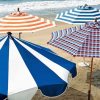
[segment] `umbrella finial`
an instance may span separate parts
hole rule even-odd
[[[83,7],[83,8],[87,9],[89,7],[86,3]]]
[[[95,22],[97,22],[97,18],[95,18]]]
[[[85,4],[84,7],[85,5],[85,7],[89,5]]]
[[[8,36],[11,36],[12,33],[11,32],[7,32]]]
[[[17,8],[17,11],[20,12],[20,10],[21,9]]]

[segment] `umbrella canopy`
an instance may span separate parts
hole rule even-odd
[[[10,31],[11,32],[15,32],[13,33],[18,32],[33,32],[49,28],[56,26],[54,21],[46,20],[43,19],[45,18],[39,18],[38,16],[34,16],[25,12],[21,12],[20,13],[19,8],[17,12],[14,12],[6,16],[5,17],[0,19],[0,31],[1,33],[5,33]]]
[[[64,12],[62,12],[58,14],[57,15],[55,20],[60,21],[67,23],[76,24],[83,24],[89,21],[93,21],[95,18],[99,18],[97,19],[100,20],[100,11],[97,9],[87,5],[86,3],[84,6],[77,7]]]
[[[91,64],[90,82],[89,87],[88,96],[88,100],[90,100],[91,88],[92,75],[93,65],[93,57],[95,57],[100,58],[100,23],[99,21],[98,23],[96,18],[95,22],[89,22],[84,25],[77,30],[74,31],[66,34],[65,30],[64,33],[62,30],[60,33],[59,32],[57,33],[56,31],[56,33],[57,35],[55,35],[51,36],[54,37],[50,40],[49,44],[50,44],[64,50],[68,52],[74,56],[87,57],[92,57]],[[61,35],[57,36],[58,34],[60,34]]]
[[[53,37],[49,43],[50,44],[62,49],[66,51],[75,56],[91,57],[100,57],[100,22],[89,22],[87,23],[78,29],[76,31],[76,27],[75,30],[69,33],[65,32],[67,31],[62,30],[62,32],[58,31],[59,32],[55,32],[57,35],[55,36],[53,32],[53,36],[51,37]],[[70,28],[71,31],[74,28]],[[61,37],[62,34],[63,34],[65,35]],[[59,35],[60,33],[59,37],[58,37],[58,33]]]
[[[36,93],[37,89],[40,89],[44,95],[49,96],[57,96],[64,92],[68,84],[68,74],[71,73],[73,78],[74,77],[76,76],[76,64],[65,59],[60,57],[56,54],[50,50],[46,48],[30,43],[30,42],[15,38],[16,37],[11,36],[11,34],[9,31],[8,35],[0,39],[0,81],[0,100],[2,100],[6,97],[8,97],[9,100],[31,100],[32,96]]]

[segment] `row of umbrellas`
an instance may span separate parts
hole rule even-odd
[[[85,5],[74,8],[67,11],[62,12],[58,14],[57,15],[55,20],[58,21],[59,21],[72,24],[82,24],[81,25],[82,26],[78,27],[78,30],[76,27],[68,29],[60,30],[61,31],[52,32],[52,38],[48,43],[54,46],[64,50],[73,55],[73,56],[90,57],[92,58],[91,61],[90,80],[89,85],[88,96],[88,100],[90,100],[91,90],[92,77],[93,69],[93,59],[95,57],[100,58],[100,21],[100,13],[99,9],[94,8],[85,4]],[[86,25],[82,25],[83,24],[85,24]],[[95,23],[94,21],[95,19]],[[97,21],[98,19],[98,23]],[[74,32],[73,30],[74,28]]]
[[[77,73],[76,68],[76,64],[65,59],[60,57],[52,51],[50,49],[31,43],[27,41],[16,38],[11,35],[13,33],[29,32],[33,32],[52,27],[56,26],[55,22],[48,20],[43,19],[45,18],[39,18],[38,16],[34,16],[25,12],[21,12],[19,8],[18,7],[17,11],[10,14],[0,19],[0,32],[2,33],[6,33],[7,31],[7,36],[3,37],[0,38],[0,58],[2,58],[0,61],[0,100],[8,100],[6,99],[13,100],[31,100],[33,96],[37,91],[39,88],[43,94],[50,97],[57,96],[64,92],[67,87],[68,89],[68,74],[71,73],[73,78],[74,77],[75,77]]]
[[[17,11],[10,14],[0,19],[0,32],[2,33],[6,33],[7,31],[7,36],[3,37],[0,38],[0,58],[2,58],[0,61],[0,100],[8,100],[6,99],[13,100],[31,100],[33,96],[37,91],[39,88],[43,94],[50,97],[57,96],[63,93],[68,86],[68,74],[71,73],[73,78],[74,77],[75,77],[77,73],[76,68],[76,64],[58,56],[58,55],[49,49],[29,42],[27,41],[16,38],[11,35],[12,33],[31,32],[35,32],[43,29],[50,28],[56,26],[55,22],[48,20],[43,19],[45,18],[39,18],[38,16],[34,16],[25,12],[21,12],[19,8],[18,7]]]
[[[19,7],[16,12],[13,12],[3,18],[0,19],[0,32],[2,33],[11,32],[15,33],[18,32],[16,33],[21,32],[34,32],[45,29],[50,28],[56,26],[55,22],[53,21],[51,21],[47,19],[41,18],[37,16],[34,16],[25,12],[20,11]],[[77,24],[81,24],[85,23],[89,21],[94,21],[94,20],[96,17],[99,21],[100,19],[100,11],[97,9],[87,5],[86,3],[84,6],[82,6],[76,7],[67,11],[62,12],[58,14],[57,15],[55,20],[57,21],[61,21],[66,23]]]
[[[73,78],[74,77],[75,77],[77,73],[76,71],[76,67],[75,63],[71,62],[60,57],[52,51],[50,49],[31,43],[27,41],[16,38],[11,35],[11,31],[12,33],[21,32],[33,32],[52,27],[57,26],[54,24],[56,23],[49,20],[45,20],[36,16],[34,16],[24,12],[21,12],[18,7],[17,12],[12,13],[5,17],[0,19],[0,32],[4,33],[8,32],[8,35],[0,39],[0,58],[2,58],[0,61],[0,81],[0,94],[0,100],[5,100],[3,99],[7,98],[11,100],[30,100],[39,88],[45,96],[57,96],[64,92],[68,84],[68,74],[71,73]],[[96,21],[97,22],[91,22],[87,23],[83,26],[76,27],[65,30],[58,32],[57,31],[55,36],[53,33],[53,37],[49,43],[50,44],[60,48],[61,49],[65,50],[71,54],[75,56],[83,56],[92,57],[92,63],[90,64],[93,64],[93,57],[99,57],[100,54],[98,50],[99,50],[99,46],[100,38],[99,33],[100,23]],[[58,14],[56,19],[57,19],[68,22],[77,24],[77,23],[81,24],[91,20],[94,20],[95,18],[99,19],[99,10],[92,8],[94,7],[89,7],[88,5],[84,5],[84,6],[79,7],[59,15]],[[91,66],[90,86],[89,89],[89,97],[90,99],[91,89],[92,65]],[[89,19],[89,15],[91,16],[90,20],[87,19]],[[27,94],[27,97],[22,94]],[[86,16],[86,18],[82,18]]]

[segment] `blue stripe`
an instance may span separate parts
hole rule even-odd
[[[51,97],[53,96],[57,96],[60,95],[65,91],[67,84],[56,84],[54,85],[50,85],[42,87],[41,88],[43,94]]]
[[[77,18],[73,17],[75,16],[70,16],[64,14],[64,12],[62,16],[61,14],[61,16],[66,18],[66,19],[69,18],[77,20],[93,20],[97,17],[93,18],[93,16],[91,19],[91,17],[87,15],[88,16],[82,16],[82,18],[79,18],[77,14]],[[100,15],[99,14],[98,19],[100,19]],[[60,15],[59,14],[58,19],[60,16]],[[70,15],[70,14],[69,13],[69,15]],[[88,17],[90,18],[87,18]]]
[[[82,10],[81,11],[77,11],[75,9],[72,9],[73,12],[77,12],[77,13],[87,13],[87,11],[88,11],[89,13],[96,13],[99,12],[98,10],[92,11],[91,10],[86,10],[86,11],[82,12]],[[89,11],[90,11],[90,12]]]
[[[72,23],[84,23],[88,21],[81,21],[83,22],[79,21],[73,21],[66,19],[68,18],[64,19],[59,17],[56,19],[59,20]]]
[[[33,49],[41,54],[52,61],[58,64],[68,70],[72,75],[72,77],[75,77],[77,73],[76,72],[76,64],[65,59],[60,57],[53,53],[51,53],[42,49],[40,49],[36,47],[31,44],[24,41],[19,40],[22,42]],[[72,68],[74,71],[75,72],[72,72]]]
[[[26,43],[26,42],[31,45],[34,45],[32,46],[39,48],[37,49],[42,49],[51,53],[55,54],[57,54],[48,48],[35,44],[21,39],[20,41],[22,41]],[[19,40],[18,38],[14,37],[15,38]]]
[[[27,67],[29,70],[31,74],[34,78],[37,84],[39,89],[41,89],[41,90],[45,95],[50,96],[56,96],[63,92],[64,91],[66,86],[67,86],[67,83],[65,82],[51,70],[39,60],[28,51],[24,48],[15,40],[14,39],[15,44],[17,47],[24,61],[27,66]],[[64,88],[62,89],[57,92],[52,92],[52,93],[49,91],[57,91],[58,89],[59,88]],[[55,84],[59,84],[63,87],[57,87],[59,86]],[[27,43],[25,44],[30,44],[27,46],[32,46],[31,44]]]
[[[8,36],[5,36],[0,38],[0,42],[7,37]]]
[[[58,17],[57,20],[65,21],[66,23],[69,22],[74,24],[75,22],[75,24],[80,23],[86,23],[87,21],[86,20],[82,21],[78,20],[74,21],[67,19],[68,18],[65,19]],[[98,18],[98,20],[99,20],[99,19]]]
[[[94,8],[89,6],[87,7],[81,6],[76,8],[79,10],[95,10],[93,9],[97,10]]]
[[[4,96],[8,95],[8,68],[9,54],[9,39],[7,39],[0,51],[0,94],[2,95],[6,95]],[[2,96],[1,95],[1,97],[2,97]],[[1,99],[0,98],[0,100],[1,100]]]
[[[5,100],[3,99],[7,98],[7,95],[0,94],[0,100]]]
[[[76,19],[74,16],[70,16],[64,15],[61,17],[66,17],[66,19],[69,18],[71,18],[71,20],[95,20],[96,16],[95,18],[92,17],[91,19],[88,15],[89,18],[86,18],[86,16],[81,17],[83,18],[78,18],[78,15]],[[97,18],[100,19],[100,16]]]
[[[93,15],[90,13],[86,13],[83,15],[82,13],[76,14],[70,13],[72,12],[67,12],[67,14],[77,16],[87,17],[91,17],[100,16],[100,13]],[[65,11],[64,13],[66,13]]]

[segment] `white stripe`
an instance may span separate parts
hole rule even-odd
[[[58,19],[61,18],[67,20],[76,21],[74,22],[81,21],[81,22],[88,21],[93,21],[95,20],[90,20],[86,19],[88,20],[84,19],[86,20],[80,20],[82,19],[78,20],[80,19],[74,19],[66,17],[63,16],[63,13],[61,13],[60,17],[56,19],[56,20],[60,20],[62,19]],[[99,18],[98,20],[100,20]]]
[[[8,95],[8,100],[32,100],[32,98],[35,94],[33,93],[36,93],[37,89],[33,88],[35,89],[31,89],[17,93],[10,95]]]
[[[23,27],[19,26],[21,27],[10,27],[5,29],[5,27],[0,27],[0,30],[11,30],[16,29],[14,30],[19,29],[20,31],[20,29],[24,30],[25,29],[29,29],[36,28],[47,25],[52,24],[50,21],[51,20],[47,20],[44,24],[34,25],[36,26],[32,26],[26,27],[28,26]]]
[[[0,21],[3,22],[26,22],[33,21],[39,19],[38,15],[37,17],[36,15],[34,18],[26,19],[17,20],[5,19],[1,18]]]
[[[65,15],[70,17],[77,18],[99,18],[100,16],[100,15],[92,16],[78,16],[82,14],[77,15],[73,14],[75,15],[70,15],[69,13],[65,13]],[[88,15],[87,13],[86,15]],[[89,15],[90,15],[90,14],[89,13]]]
[[[1,49],[7,39],[7,37],[5,38],[1,41],[0,42],[0,49]]]
[[[46,21],[42,18],[38,21],[34,22],[29,22],[17,24],[16,23],[14,24],[10,24],[0,23],[0,26],[19,26],[19,27],[23,25],[27,25],[36,24]]]
[[[78,15],[84,15],[84,13],[76,12],[72,11],[72,10],[71,8],[70,13]],[[100,14],[100,12],[93,13],[89,12],[91,13],[87,12],[89,13],[85,13],[85,15],[93,15]]]
[[[8,15],[4,17],[7,18],[15,19],[18,18],[16,19],[24,18],[28,18],[34,16],[32,15],[20,16],[12,16],[14,15],[10,16],[12,15]]]
[[[59,15],[61,16],[61,14],[59,14],[57,14],[55,19],[58,19],[59,17]]]
[[[84,6],[83,9],[79,8],[81,9],[75,8],[74,9],[75,11],[82,12],[92,12],[97,11],[99,10],[95,8],[91,9],[87,8],[89,9],[84,10]]]
[[[24,29],[20,32],[35,32],[39,31],[50,28],[56,26],[54,23],[52,26],[45,26],[44,28],[40,28],[33,30],[29,29],[31,30],[27,31]],[[5,33],[9,31],[7,30],[1,31],[0,29],[0,32]],[[17,31],[13,31],[15,30],[11,31],[12,33],[19,32],[19,30]]]
[[[11,38],[10,40],[9,55],[9,71],[8,86],[8,95],[9,95],[20,92],[21,91],[23,91],[29,89],[38,87],[37,86],[37,85],[35,81],[31,75],[26,65],[21,56],[14,43]]]
[[[85,22],[83,23],[75,23],[64,20],[60,19],[55,19],[56,21],[65,22],[63,23],[73,24],[80,25],[85,24]],[[2,31],[1,30],[1,32],[2,32]]]
[[[24,44],[18,40],[17,39],[15,40],[19,43],[25,48],[38,59],[43,63],[55,73],[63,80],[68,83],[68,77],[69,71],[64,68],[61,66],[50,60],[36,51]]]
[[[26,31],[25,28],[22,29],[21,32],[36,32],[44,29],[47,29],[52,27],[55,27],[56,25],[55,22],[52,22],[52,25],[45,26],[43,28],[39,28],[37,27],[37,29],[34,29],[33,30],[31,29]],[[8,32],[9,30],[6,29],[7,30],[3,29],[3,31],[1,29],[0,32],[5,33]],[[10,30],[13,33],[19,32],[19,30],[12,30],[12,28]],[[19,28],[16,28],[19,29]],[[42,26],[43,26],[44,24]],[[12,31],[11,30],[12,30]]]

